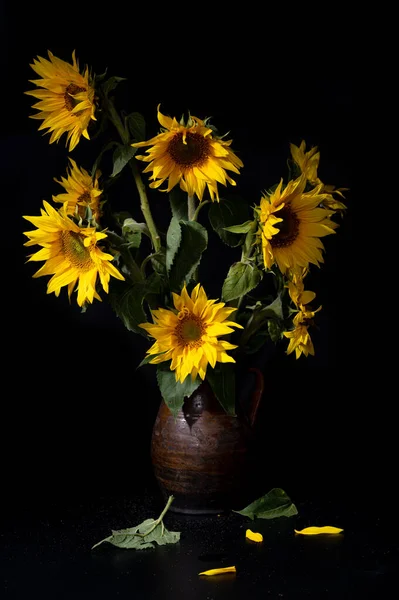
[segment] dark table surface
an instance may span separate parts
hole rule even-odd
[[[91,546],[110,534],[110,530],[137,525],[146,518],[156,518],[163,508],[162,499],[151,486],[141,493],[116,497],[109,495],[81,501],[49,506],[33,515],[22,510],[11,519],[6,519],[0,535],[2,598],[19,599],[38,598],[42,600],[131,599],[150,600],[174,598],[196,600],[279,598],[299,600],[303,598],[311,599],[394,598],[398,572],[398,552],[397,537],[382,514],[365,511],[359,504],[359,511],[345,508],[345,502],[318,500],[297,503],[299,514],[295,517],[252,521],[232,512],[215,516],[183,516],[168,512],[164,521],[168,530],[181,531],[180,543],[141,551],[124,550],[105,544],[92,551]],[[344,527],[344,533],[334,536],[318,536],[308,537],[295,535],[294,528],[326,524]],[[199,577],[198,572],[213,568],[236,565],[237,573],[208,578]],[[247,527],[264,534],[263,544],[254,544],[244,538]]]

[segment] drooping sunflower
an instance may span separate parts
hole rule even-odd
[[[52,275],[47,287],[47,293],[54,293],[58,297],[62,287],[68,286],[69,299],[77,285],[77,304],[82,307],[86,302],[92,303],[94,298],[102,301],[96,290],[96,285],[98,276],[105,292],[108,293],[110,276],[124,281],[123,275],[111,263],[113,256],[103,252],[97,243],[108,236],[104,232],[96,232],[95,228],[79,228],[68,216],[65,204],[58,212],[48,203],[44,201],[45,210],[41,209],[41,216],[36,217],[24,216],[26,220],[30,221],[38,229],[23,233],[30,239],[23,245],[28,246],[36,245],[43,246],[40,250],[30,256],[28,261],[46,261],[44,265],[35,273],[33,277]]]
[[[323,199],[320,185],[305,193],[306,177],[302,176],[295,180],[291,180],[284,189],[282,180],[270,196],[266,195],[261,198],[260,206],[257,210],[259,219],[258,240],[262,245],[264,265],[269,270],[275,263],[283,274],[302,268],[308,268],[310,263],[318,265],[324,261],[322,254],[324,247],[320,238],[333,233],[338,225],[329,219],[334,213],[320,206]]]
[[[342,202],[333,196],[337,194],[343,198],[345,198],[343,191],[347,191],[349,188],[337,188],[333,185],[325,185],[318,176],[318,170],[320,159],[320,153],[317,146],[312,148],[306,153],[306,144],[303,139],[299,147],[291,143],[290,145],[291,155],[294,162],[299,168],[301,173],[305,176],[311,185],[316,186],[322,186],[322,192],[324,193],[323,206],[334,211],[343,213],[348,207]]]
[[[217,362],[227,363],[236,361],[225,352],[238,347],[224,340],[219,340],[218,337],[234,332],[233,327],[242,328],[239,324],[232,321],[226,320],[237,308],[225,307],[225,303],[207,299],[206,293],[201,285],[197,284],[190,296],[187,291],[185,285],[180,295],[173,293],[174,311],[161,308],[152,312],[154,323],[144,323],[139,326],[148,332],[156,341],[147,352],[148,355],[157,355],[149,362],[155,364],[171,360],[170,370],[175,371],[175,378],[182,383],[190,373],[193,381],[198,374],[201,379],[205,379],[208,362],[213,369]]]
[[[131,144],[135,147],[152,146],[146,151],[147,155],[135,156],[142,161],[150,163],[144,170],[145,174],[152,171],[150,188],[157,188],[168,180],[167,188],[160,191],[170,192],[178,183],[180,188],[191,196],[197,195],[201,202],[207,185],[212,202],[219,199],[217,183],[227,186],[227,182],[235,186],[235,182],[226,171],[232,171],[239,175],[239,169],[243,164],[230,148],[232,140],[226,141],[216,136],[206,122],[192,115],[184,126],[175,119],[162,115],[158,105],[158,120],[163,128],[161,133],[147,141]]]
[[[284,336],[290,340],[286,353],[288,355],[295,351],[296,359],[300,357],[302,353],[306,356],[315,354],[313,344],[308,330],[309,326],[313,324],[313,320],[315,313],[322,309],[319,307],[316,311],[306,310],[300,310],[294,318],[293,321],[295,328],[291,331],[284,332]]]
[[[86,212],[86,208],[89,207],[96,222],[98,222],[101,215],[100,201],[102,192],[99,188],[98,178],[99,174],[98,171],[93,179],[87,171],[83,168],[79,168],[73,159],[69,158],[70,164],[69,171],[66,178],[62,177],[61,180],[53,179],[65,189],[65,192],[52,197],[54,202],[67,203],[67,215],[74,215],[76,211],[79,216],[84,217]]]
[[[305,290],[304,283],[304,279],[308,272],[307,268],[291,272],[291,279],[289,280],[287,285],[290,297],[292,301],[298,309],[304,310],[305,305],[306,305],[313,301],[316,296],[315,292],[307,290]]]
[[[51,132],[50,143],[58,141],[63,134],[67,133],[66,144],[71,152],[76,146],[82,135],[89,140],[88,127],[90,120],[95,120],[95,90],[89,78],[89,70],[87,66],[81,75],[74,51],[72,55],[72,65],[56,57],[48,50],[49,60],[39,57],[30,66],[42,78],[29,81],[42,89],[24,92],[40,100],[32,106],[40,112],[30,116],[31,118],[44,120],[38,130],[48,129],[47,133]]]

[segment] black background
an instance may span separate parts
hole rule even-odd
[[[60,13],[25,7],[22,21],[18,6],[3,4],[2,54],[4,78],[1,153],[3,218],[6,222],[6,240],[3,258],[3,346],[5,350],[5,382],[2,406],[4,498],[10,516],[14,511],[51,510],[52,506],[108,493],[126,495],[152,482],[149,448],[151,430],[160,401],[151,366],[135,371],[147,346],[145,340],[125,330],[106,302],[96,303],[83,315],[75,304],[69,307],[64,290],[59,298],[46,295],[47,278],[33,280],[34,265],[27,264],[23,232],[30,227],[21,215],[38,215],[42,202],[62,190],[52,179],[64,175],[67,157],[63,139],[53,146],[37,131],[38,121],[30,120],[32,98],[23,95],[34,75],[28,64],[38,55],[45,57],[48,49],[68,62],[74,48],[81,65],[88,64],[94,72],[127,77],[118,92],[119,107],[144,113],[150,136],[157,132],[156,109],[158,102],[164,114],[179,116],[187,110],[199,117],[211,116],[221,132],[230,131],[234,148],[245,164],[237,180],[239,192],[252,204],[259,201],[261,191],[285,176],[290,142],[319,146],[321,153],[320,177],[324,182],[351,188],[347,195],[348,211],[336,235],[325,238],[325,265],[312,269],[312,283],[323,309],[318,318],[319,329],[314,331],[315,358],[285,357],[283,346],[265,370],[266,388],[258,428],[262,439],[259,469],[266,490],[279,485],[298,500],[317,497],[356,504],[359,498],[377,499],[384,474],[373,447],[372,405],[365,403],[359,380],[357,302],[355,273],[356,255],[352,240],[357,201],[351,172],[356,148],[352,130],[354,53],[351,48],[352,31],[343,18],[338,29],[328,21],[289,28],[283,20],[247,12],[217,21],[212,12],[188,13],[187,8],[137,8],[134,17],[116,6],[111,16],[93,7],[63,6]],[[204,267],[211,291],[221,280],[231,259],[216,239]],[[119,187],[121,205],[139,219],[137,196],[127,179],[122,178]],[[83,139],[71,156],[88,169],[91,165],[90,143]],[[165,219],[168,198],[159,193],[151,193],[153,213]]]

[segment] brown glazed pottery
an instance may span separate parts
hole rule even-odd
[[[170,511],[187,514],[212,514],[244,506],[250,487],[253,463],[251,453],[251,443],[253,439],[253,427],[263,390],[263,375],[258,369],[250,369],[256,373],[256,387],[252,397],[247,415],[237,406],[237,417],[226,414],[214,395],[212,389],[205,380],[187,400],[175,418],[163,401],[160,407],[153,428],[151,446],[151,456],[155,476],[165,501],[171,495],[175,496]]]

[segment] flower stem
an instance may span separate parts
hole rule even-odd
[[[141,534],[134,534],[141,537],[145,537],[150,533],[155,530],[158,525],[163,522],[163,518],[168,510],[171,504],[174,499],[174,496],[169,496],[167,503],[162,512],[158,518],[153,524],[150,529]]]
[[[254,233],[251,229],[246,235],[244,243],[242,247],[241,262],[247,261],[250,257],[253,251],[253,243]],[[242,294],[236,301],[235,305],[238,311],[244,298]]]
[[[145,186],[142,180],[136,163],[130,160],[130,165],[136,185],[139,193],[141,205],[141,209],[151,236],[155,252],[159,251],[161,247],[160,237],[157,231],[155,223],[152,216],[149,203],[146,192]]]
[[[200,202],[197,208],[196,209],[192,220],[195,221],[197,221],[198,215],[202,207],[210,202],[209,200],[205,200],[205,201]]]
[[[159,251],[161,246],[160,238],[155,225],[150,208],[145,186],[141,178],[136,162],[135,162],[134,158],[129,162],[140,198],[140,206],[150,234],[155,252]],[[106,109],[111,120],[118,132],[123,143],[124,144],[129,144],[129,134],[124,126],[120,117],[112,101],[107,99],[105,102]]]
[[[196,220],[195,215],[196,217],[196,210],[195,201],[195,197],[193,196],[188,195],[188,220]]]
[[[133,258],[126,246],[123,239],[114,232],[107,230],[107,236],[111,242],[121,254],[129,271],[130,278],[133,282],[142,281],[143,279],[143,275],[141,270]]]

